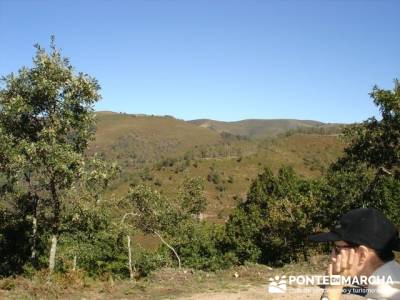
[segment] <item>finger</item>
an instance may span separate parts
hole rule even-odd
[[[347,263],[348,265],[348,258],[347,251],[343,249],[342,249],[340,254],[341,256],[341,260],[340,267],[342,271],[348,268]]]
[[[350,268],[354,265],[355,257],[355,251],[356,250],[352,249],[351,248],[348,260],[348,268]]]
[[[337,257],[331,257],[330,259],[331,263],[336,263],[337,259]]]
[[[330,257],[332,258],[335,257],[336,252],[334,251],[336,250],[332,249]]]
[[[333,272],[333,265],[331,262],[328,266],[327,273],[328,276],[332,276]]]
[[[338,274],[339,272],[340,274],[341,268],[341,260],[342,258],[340,253],[339,255],[337,255],[335,264],[334,265],[334,272]]]

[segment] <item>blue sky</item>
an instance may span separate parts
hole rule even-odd
[[[358,122],[378,113],[368,94],[375,83],[384,88],[393,88],[393,78],[400,78],[400,55],[399,20],[400,0],[293,0],[260,1],[188,0],[105,1],[51,0],[0,0],[0,75],[6,75],[24,65],[30,65],[34,51],[33,44],[37,42],[44,46],[48,46],[50,35],[55,33],[58,45],[77,69],[97,77],[101,85],[103,98],[96,106],[96,110],[110,110],[120,112],[171,115],[183,119],[208,118],[229,121],[251,118],[288,118],[320,120],[326,122]]]

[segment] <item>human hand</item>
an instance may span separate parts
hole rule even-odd
[[[330,258],[330,262],[326,271],[326,275],[330,276],[334,275],[349,276],[355,276],[354,267],[356,265],[357,259],[354,249],[342,249],[339,254],[335,255],[335,251],[333,250]],[[343,286],[340,284],[336,285],[327,286],[323,296],[327,296],[331,300],[337,300],[341,298]]]
[[[328,266],[327,273],[327,275],[332,276],[330,275],[352,276],[356,276],[354,268],[356,265],[357,261],[357,257],[354,249],[352,248],[350,249],[341,249],[340,253],[335,256],[334,257],[333,251],[330,259],[331,260]]]

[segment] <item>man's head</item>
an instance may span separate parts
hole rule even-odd
[[[380,212],[376,209],[364,208],[359,208],[351,211],[342,216],[336,225],[335,224],[330,232],[313,235],[309,239],[316,242],[329,242],[333,243],[332,257],[335,258],[339,255],[344,256],[348,256],[352,255],[354,262],[351,273],[357,275],[368,273],[381,264],[394,258],[393,250],[400,250],[400,241],[396,227]]]

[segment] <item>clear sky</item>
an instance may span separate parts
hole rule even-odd
[[[290,118],[319,120],[326,122],[354,122],[363,120],[378,113],[368,94],[375,83],[384,88],[393,88],[393,78],[400,78],[400,0],[272,0],[145,0],[84,1],[72,0],[0,0],[0,74],[5,75],[25,65],[31,65],[35,42],[48,47],[50,34],[56,35],[58,45],[77,69],[97,77],[101,85],[103,98],[96,106],[96,110],[110,110],[120,112],[171,115],[183,119],[209,118],[228,121],[250,118]]]

